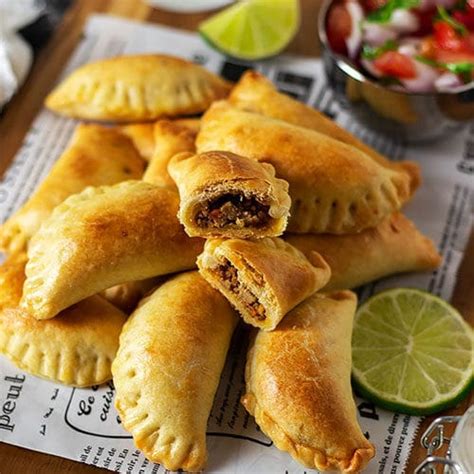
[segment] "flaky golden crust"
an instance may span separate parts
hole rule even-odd
[[[140,179],[144,171],[145,163],[140,157],[127,137],[122,136],[118,131],[101,126],[81,124],[77,126],[74,134],[68,146],[39,187],[24,205],[8,219],[0,229],[0,249],[7,252],[12,253],[25,250],[28,241],[56,206],[69,196],[79,192],[88,186],[108,185],[131,179]]]
[[[410,196],[410,179],[406,173],[385,168],[356,148],[314,131],[289,124],[285,122],[234,108],[227,101],[214,102],[201,120],[201,129],[196,142],[198,153],[219,149],[270,163],[275,167],[276,176],[289,182],[289,191],[292,202],[288,231],[300,233],[354,233],[376,225],[387,216],[400,208]]]
[[[338,236],[325,234],[315,235],[297,235],[287,234],[284,239],[300,250],[311,260],[313,251],[319,253],[327,260],[332,272],[330,282],[326,285],[326,290],[353,288],[389,275],[397,273],[434,270],[439,266],[441,259],[432,241],[419,232],[413,223],[400,213],[395,213],[376,227],[354,235],[342,235]]]
[[[123,425],[133,436],[135,444],[149,460],[159,463],[171,470],[197,471],[203,469],[207,459],[206,444],[206,426],[232,334],[238,319],[224,297],[214,290],[195,271],[177,276],[165,283],[143,301],[127,322],[120,338],[120,348],[112,368],[116,390],[115,404]]]
[[[144,181],[160,186],[176,189],[175,183],[168,172],[168,163],[175,154],[182,152],[195,152],[195,139],[197,132],[195,127],[186,125],[186,122],[181,121],[159,120],[154,126],[154,135],[155,149],[152,157],[143,178]]]
[[[0,351],[18,367],[34,375],[69,385],[82,387],[100,384],[111,379],[111,364],[118,348],[119,336],[127,316],[99,296],[93,296],[62,312],[56,320],[44,322],[38,321],[18,306],[22,292],[22,286],[25,278],[24,269],[27,260],[25,254],[11,256],[0,268]]]
[[[230,87],[227,82],[200,66],[180,58],[158,54],[154,55],[122,56],[89,63],[77,69],[59,84],[46,98],[46,107],[60,114],[77,118],[120,122],[153,120],[160,117],[197,114],[203,112],[213,101],[226,96]]]
[[[280,93],[270,81],[258,72],[252,70],[244,73],[229,95],[229,101],[239,109],[262,114],[273,118],[283,120],[296,125],[317,131],[361,150],[383,166],[399,171],[404,171],[410,175],[410,186],[412,193],[419,185],[421,180],[419,167],[416,163],[407,161],[403,162],[393,162],[388,159],[361,141],[349,132],[317,110],[302,103],[284,94]]]
[[[168,165],[168,171],[178,187],[180,198],[180,208],[178,216],[188,235],[205,237],[254,238],[276,236],[281,235],[285,229],[289,213],[290,201],[287,182],[276,178],[274,168],[266,163],[260,163],[252,159],[226,152],[212,151],[201,154],[183,153],[175,156]],[[253,198],[268,205],[268,223],[262,226],[235,226],[228,225],[220,227],[203,227],[199,225],[196,218],[204,203],[213,200],[218,200],[230,194],[237,194],[242,197]]]
[[[38,319],[47,319],[55,316],[58,312],[84,298],[120,283],[133,280],[138,280],[194,268],[197,255],[202,251],[203,243],[202,239],[191,239],[185,233],[176,216],[179,204],[179,198],[176,192],[140,181],[127,181],[114,186],[91,188],[69,198],[56,208],[50,217],[32,239],[28,251],[29,260],[26,269],[27,278],[21,305]]]
[[[322,258],[314,255],[311,263],[296,249],[279,238],[267,238],[254,241],[233,239],[225,240],[217,239],[207,240],[204,251],[198,258],[198,267],[201,274],[212,286],[221,291],[242,316],[245,322],[264,330],[273,330],[289,311],[326,284],[330,277],[330,268]],[[237,293],[227,286],[218,268],[223,265],[229,265],[236,270],[240,289]],[[246,295],[249,291],[264,308],[264,313],[253,312],[249,307]]]
[[[315,294],[298,306],[286,316],[274,332],[258,332],[249,350],[246,368],[246,393],[241,401],[247,410],[255,416],[258,425],[273,441],[278,448],[288,452],[298,461],[310,468],[321,470],[337,469],[347,473],[360,472],[375,454],[375,449],[364,436],[357,422],[356,411],[350,383],[351,361],[351,340],[352,324],[356,306],[356,296],[347,290],[326,295]]]

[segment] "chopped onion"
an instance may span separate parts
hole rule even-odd
[[[455,74],[451,72],[445,72],[439,76],[436,80],[434,84],[436,90],[441,91],[446,91],[463,85],[463,83],[459,77]]]
[[[397,33],[384,24],[384,25],[378,23],[368,22],[363,22],[362,26],[363,34],[363,38],[365,42],[372,46],[382,46],[386,41],[391,40],[395,40],[397,37]]]
[[[447,9],[450,9],[456,5],[457,1],[458,0],[421,0],[418,7],[417,8],[422,11],[424,11],[432,9],[439,5]]]
[[[405,87],[408,92],[421,93],[429,92],[433,91],[435,82],[438,79],[439,75],[438,71],[434,68],[416,60],[412,60],[416,70],[416,77],[412,79],[402,79],[401,82]]]
[[[346,8],[350,16],[351,20],[351,34],[345,39],[349,57],[353,59],[356,57],[361,45],[362,39],[362,34],[361,30],[360,25],[364,17],[364,13],[362,7],[358,2],[354,1],[348,1],[346,4]]]
[[[413,13],[406,9],[396,9],[392,14],[390,20],[388,24],[391,29],[400,35],[401,34],[416,32],[419,28],[419,21],[417,16]]]

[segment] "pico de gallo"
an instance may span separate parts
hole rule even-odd
[[[423,93],[437,91],[451,91],[474,81],[474,0],[337,0],[331,5],[326,18],[326,31],[329,44],[332,50],[351,59],[356,66],[373,78],[388,86],[414,93]]]

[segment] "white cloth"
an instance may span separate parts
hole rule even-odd
[[[11,98],[22,84],[26,77],[31,66],[33,56],[31,48],[29,44],[23,40],[21,36],[17,34],[17,30],[27,25],[36,19],[40,14],[43,8],[33,0],[0,0],[0,110]]]

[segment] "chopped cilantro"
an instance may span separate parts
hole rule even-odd
[[[444,69],[453,73],[460,76],[464,82],[468,82],[472,81],[472,74],[474,71],[474,63],[468,61],[451,63],[439,62],[432,59],[421,56],[416,56],[415,59],[423,63],[437,68]]]
[[[397,42],[393,40],[388,40],[381,46],[377,47],[368,45],[369,44],[364,44],[361,54],[363,58],[370,60],[374,60],[380,56],[387,51],[393,51],[397,50],[398,46]]]
[[[408,9],[413,8],[419,6],[420,0],[388,0],[388,2],[384,5],[378,9],[368,14],[366,18],[366,21],[374,23],[385,23],[389,22],[394,11],[398,9]]]
[[[437,7],[438,13],[439,18],[452,27],[456,32],[462,36],[465,36],[467,33],[467,29],[464,25],[453,18],[446,10],[443,6],[438,5]]]

